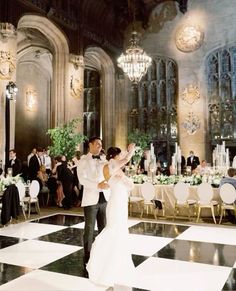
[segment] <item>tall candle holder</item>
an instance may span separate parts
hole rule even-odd
[[[176,141],[175,146],[175,152],[172,157],[172,163],[173,171],[175,175],[181,175],[181,150]]]
[[[226,150],[225,145],[225,141],[223,141],[222,145],[217,144],[212,154],[213,168],[215,172],[218,172],[222,174],[226,174],[229,167],[230,167],[229,155],[229,151],[228,147]]]

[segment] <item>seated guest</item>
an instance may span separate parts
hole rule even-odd
[[[17,176],[15,175],[21,174],[22,170],[22,165],[21,160],[17,158],[16,153],[17,152],[13,149],[9,151],[9,155],[10,159],[8,164],[7,166],[6,173],[9,168],[12,168],[12,176]]]
[[[196,172],[201,175],[203,175],[207,173],[208,169],[206,160],[202,160],[200,165],[198,165],[197,169],[196,167]]]
[[[220,182],[220,186],[221,186],[226,183],[232,184],[236,189],[236,169],[234,168],[229,168],[227,174],[229,175],[227,176],[222,178]]]
[[[191,166],[191,169],[194,170],[195,170],[200,163],[199,158],[200,157],[195,156],[193,151],[190,151],[190,155],[187,159],[187,166]]]
[[[226,183],[228,183],[234,186],[235,189],[236,187],[236,169],[234,168],[229,168],[227,173],[228,175],[227,177],[223,177],[220,182],[220,186],[221,186]],[[230,210],[226,210],[226,213],[227,211],[229,221],[233,222],[231,223],[236,223],[235,217],[231,212]],[[236,201],[234,202],[235,204],[236,202]]]

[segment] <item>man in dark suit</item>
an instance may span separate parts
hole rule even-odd
[[[192,170],[196,169],[199,164],[200,164],[199,157],[195,156],[193,151],[190,151],[190,155],[187,159],[187,166],[191,166],[191,170]]]
[[[29,180],[36,180],[37,178],[37,174],[41,165],[42,165],[42,162],[41,158],[43,154],[43,152],[42,148],[37,148],[37,152],[30,158],[29,163]]]
[[[16,151],[13,149],[12,148],[9,152],[9,156],[10,158],[9,162],[7,166],[7,172],[9,168],[12,168],[12,176],[17,176],[15,175],[21,174],[22,169],[22,165],[21,160],[16,157]]]

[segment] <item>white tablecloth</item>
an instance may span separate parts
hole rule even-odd
[[[164,200],[165,202],[166,216],[170,215],[172,216],[174,212],[174,208],[176,199],[174,195],[174,185],[154,185],[155,189],[155,198],[158,199]],[[193,199],[197,200],[199,199],[197,193],[197,186],[189,186],[189,199]],[[140,190],[141,184],[135,184],[134,188],[131,193],[131,196],[140,196],[141,198],[141,192]],[[213,188],[213,190],[214,194],[213,199],[217,201],[220,201],[219,190],[219,188]],[[207,210],[209,209],[203,209],[202,214],[202,216],[211,216],[209,211]],[[187,215],[186,210],[183,209],[180,213],[182,215]]]

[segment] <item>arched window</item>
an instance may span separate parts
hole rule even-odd
[[[152,65],[145,76],[138,85],[138,87],[134,87],[132,91],[132,102],[130,102],[129,127],[129,131],[135,130],[136,128],[140,130],[151,134],[153,143],[155,148],[155,152],[160,161],[164,163],[170,162],[170,158],[174,150],[174,145],[178,138],[177,121],[177,105],[178,83],[177,65],[172,59],[156,56],[153,59]]]
[[[208,92],[209,123],[209,141],[212,146],[223,141],[227,141],[227,146],[232,147],[236,147],[236,46],[226,48],[220,48],[213,52],[208,56],[206,64],[207,70]]]
[[[98,71],[89,69],[85,69],[84,76],[84,134],[89,137],[94,136],[100,136],[100,76]]]

